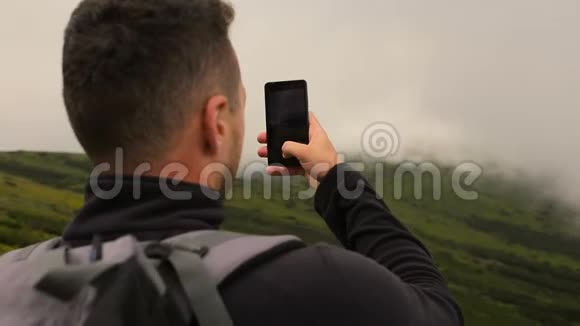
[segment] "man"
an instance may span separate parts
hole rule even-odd
[[[121,167],[122,171],[110,171],[91,180],[84,207],[65,231],[63,240],[73,246],[87,245],[96,233],[108,242],[130,232],[142,241],[158,240],[194,230],[218,229],[224,218],[223,201],[207,194],[218,194],[224,187],[224,176],[238,169],[244,134],[245,93],[235,52],[229,39],[228,28],[234,17],[234,9],[220,0],[84,0],[75,11],[66,30],[63,61],[63,91],[67,112],[76,135],[91,160],[99,167]],[[315,208],[347,250],[329,246],[318,246],[295,250],[247,270],[220,286],[220,293],[236,325],[457,325],[463,324],[462,315],[425,247],[396,219],[363,177],[355,172],[344,172],[346,166],[337,163],[337,153],[318,121],[311,116],[310,144],[285,143],[283,153],[300,159],[303,170],[291,172],[305,174],[316,188]],[[190,200],[177,200],[167,197],[160,184],[171,185],[171,190],[189,194]],[[347,198],[339,188],[353,189],[362,182],[365,191],[356,198]],[[121,186],[113,196],[104,196],[117,185],[122,174]],[[263,144],[267,141],[263,132],[257,139]],[[272,167],[267,171],[272,174],[284,172]],[[257,151],[261,157],[267,157],[267,149]],[[134,195],[137,181],[140,195]],[[167,166],[184,168],[177,172]],[[209,166],[216,173],[206,174]]]

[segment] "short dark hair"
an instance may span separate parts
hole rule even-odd
[[[237,102],[240,74],[238,63],[229,36],[229,29],[235,14],[231,5],[220,0],[83,0],[75,10],[66,29],[63,53],[63,95],[70,122],[79,141],[90,158],[94,160],[111,157],[117,148],[122,147],[128,158],[137,160],[154,159],[168,150],[177,131],[184,127],[186,119],[193,113],[192,107],[201,107],[213,92],[224,92],[233,103]]]

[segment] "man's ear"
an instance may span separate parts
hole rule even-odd
[[[211,154],[215,154],[219,152],[221,146],[224,140],[226,129],[226,125],[223,112],[228,109],[228,101],[226,97],[221,95],[211,96],[204,109],[202,120],[203,121],[204,149]]]

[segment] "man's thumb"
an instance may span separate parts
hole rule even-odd
[[[286,141],[288,142],[285,142],[282,148],[283,156],[286,158],[294,157],[298,159],[298,160],[302,160],[305,154],[307,149],[307,145],[295,142],[290,141]]]

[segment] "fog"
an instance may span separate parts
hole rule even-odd
[[[535,175],[550,176],[558,186],[560,193],[570,199],[580,199],[580,173],[575,168],[580,157],[580,31],[580,2],[576,0],[501,0],[479,1],[449,0],[411,0],[405,1],[383,0],[297,0],[293,1],[265,0],[234,0],[238,16],[231,32],[240,59],[248,95],[247,120],[247,139],[244,154],[245,161],[255,160],[255,134],[264,127],[263,83],[274,80],[305,79],[309,82],[310,106],[341,151],[360,151],[363,131],[373,122],[384,121],[393,125],[401,136],[399,158],[433,158],[452,161],[496,162],[506,170],[521,169]],[[81,151],[68,125],[60,94],[60,55],[63,29],[76,0],[17,2],[3,0],[0,4],[0,89],[0,150]]]

